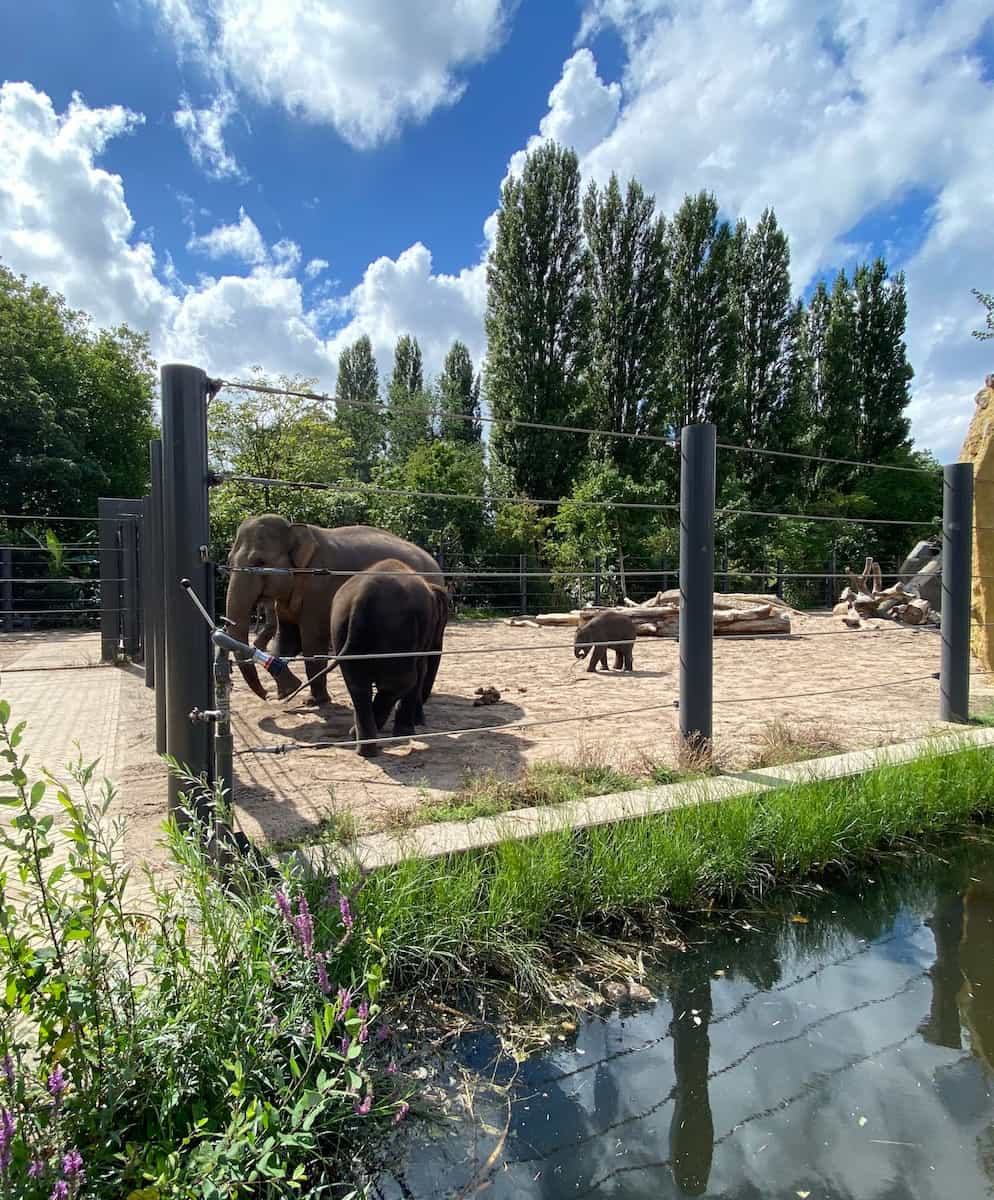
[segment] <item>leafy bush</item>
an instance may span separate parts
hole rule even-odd
[[[380,934],[366,932],[353,912],[354,897],[326,884],[321,895],[307,894],[287,878],[276,891],[243,872],[234,895],[218,886],[204,857],[200,828],[168,825],[169,877],[137,893],[121,860],[122,826],[107,819],[115,795],[109,783],[94,797],[94,766],[79,761],[70,769],[75,788],[47,776],[30,781],[21,747],[24,724],[12,728],[9,704],[0,700],[0,804],[9,811],[0,831],[0,948],[0,1196],[63,1200],[74,1196],[162,1198],[307,1195],[342,1197],[358,1145],[377,1125],[405,1115],[378,1001],[384,985]],[[56,839],[64,831],[69,852],[56,864]],[[56,831],[53,794],[66,817]]]

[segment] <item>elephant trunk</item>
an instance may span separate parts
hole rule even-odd
[[[232,574],[229,581],[226,605],[226,617],[231,624],[229,630],[230,635],[239,641],[247,644],[249,640],[249,622],[252,609],[257,602],[261,593],[260,577],[247,573],[238,572]],[[248,661],[237,660],[237,664],[245,681],[253,693],[262,699],[267,699],[267,694],[260,681],[255,663]]]

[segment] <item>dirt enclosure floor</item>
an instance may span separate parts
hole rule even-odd
[[[349,748],[311,749],[315,741],[348,741],[352,717],[340,674],[331,675],[332,704],[323,710],[278,700],[259,701],[238,677],[233,694],[237,810],[248,835],[271,843],[311,838],[332,818],[351,813],[360,831],[392,827],[427,799],[461,787],[467,776],[484,770],[512,779],[534,760],[599,761],[643,775],[648,764],[675,764],[677,747],[678,644],[640,637],[634,650],[635,673],[590,674],[572,655],[572,629],[511,628],[503,621],[451,623],[434,694],[426,707],[427,734],[550,720],[564,723],[446,736],[421,737],[388,746],[376,758],[363,760]],[[795,637],[715,639],[715,738],[720,764],[728,770],[753,765],[773,720],[830,735],[836,749],[864,748],[917,737],[944,728],[937,719],[940,636],[934,629],[909,629],[882,622],[879,630],[846,631],[828,614],[792,617]],[[35,763],[57,770],[74,738],[92,745],[119,788],[117,811],[129,820],[129,845],[137,858],[152,854],[164,810],[164,771],[153,751],[153,693],[144,687],[139,669],[24,670],[39,659],[37,639],[29,645],[0,637],[0,692],[29,725],[25,740]],[[987,675],[972,679],[975,711],[988,711],[994,698]],[[490,686],[501,691],[500,703],[474,708],[475,689]],[[251,753],[252,749],[293,746],[288,754]],[[74,644],[73,659],[90,648]]]

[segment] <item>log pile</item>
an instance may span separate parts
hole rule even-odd
[[[590,606],[568,612],[543,613],[531,618],[512,618],[507,623],[513,626],[544,627],[576,627],[586,623],[601,612],[612,611],[623,613],[634,621],[637,635],[648,637],[676,637],[679,629],[679,590],[671,589],[639,604],[626,597],[624,604],[612,609]],[[790,616],[793,610],[775,597],[746,594],[715,594],[714,599],[714,632],[716,636],[760,634],[787,634],[791,632]]]
[[[880,565],[871,557],[867,557],[861,576],[847,568],[846,573],[849,581],[833,611],[848,628],[880,628],[875,625],[867,625],[870,621],[885,619],[912,626],[939,623],[939,616],[928,600],[920,596],[915,588],[899,581],[884,589]]]

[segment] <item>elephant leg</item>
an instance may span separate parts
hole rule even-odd
[[[600,651],[600,647],[593,647],[591,651],[589,664],[587,669],[587,673],[595,673],[599,659]]]
[[[629,645],[624,652],[624,670],[627,672],[633,672],[633,648]]]
[[[346,676],[346,685],[353,703],[358,754],[363,757],[371,757],[379,754],[380,748],[376,743],[378,733],[372,699],[372,685],[359,680]]]
[[[615,648],[614,651],[615,660],[613,670],[623,670],[625,663],[624,652],[619,648]]]
[[[310,686],[311,696],[305,703],[312,707],[331,703],[328,691],[328,673],[320,674],[327,667],[330,635],[330,624],[327,614],[321,620],[321,613],[310,615],[306,621],[302,619],[300,629],[307,678]]]
[[[383,729],[386,724],[398,698],[396,693],[382,690],[377,690],[372,706],[376,726],[378,731]]]
[[[301,651],[301,639],[300,628],[296,623],[282,620],[274,613],[276,643],[273,652],[277,658],[293,658],[299,656]],[[277,693],[280,699],[285,699],[300,686],[300,681],[292,671],[285,671],[276,678]],[[260,645],[257,639],[256,645]]]
[[[403,696],[400,701],[395,718],[393,730],[394,736],[414,736],[416,731],[417,713],[420,706],[420,687],[415,687]]]

